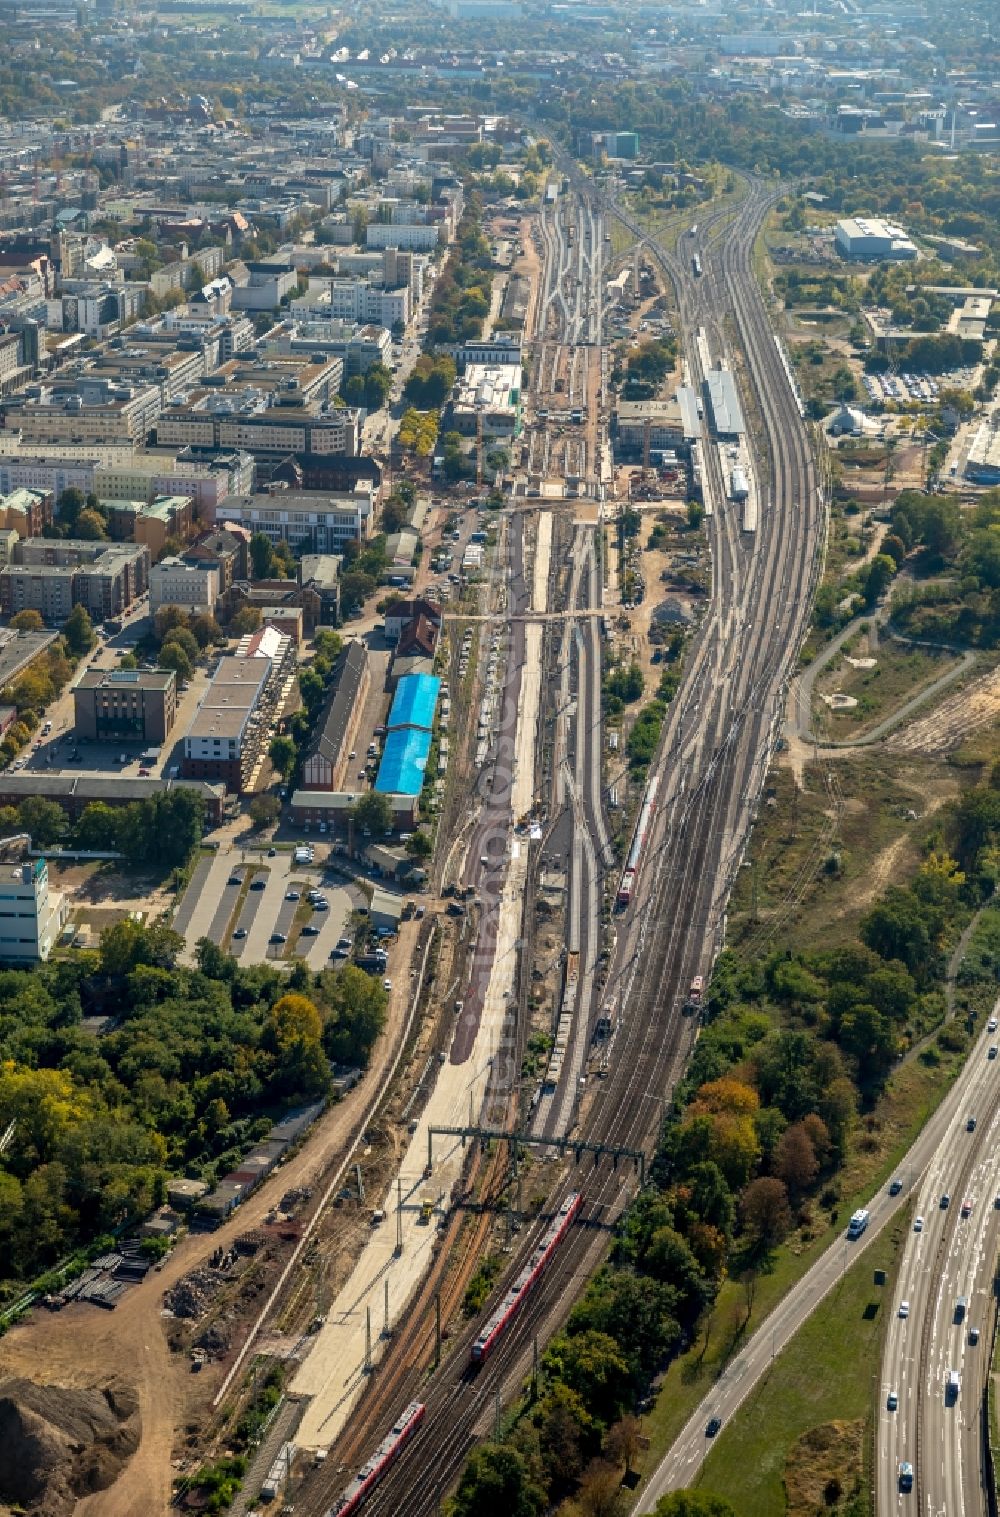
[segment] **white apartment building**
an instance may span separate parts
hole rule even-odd
[[[412,309],[410,289],[406,286],[388,291],[363,279],[313,277],[309,281],[308,294],[290,302],[290,313],[294,319],[309,321],[329,319],[363,324],[372,323],[390,329],[398,322],[405,324],[409,321]]]
[[[50,890],[46,860],[38,858],[15,865],[0,865],[0,961],[19,963],[36,962],[47,959],[67,920],[68,906],[64,893]]]
[[[370,536],[374,511],[374,484],[362,479],[352,492],[317,491],[305,493],[282,491],[272,495],[233,496],[222,502],[214,514],[215,526],[221,527],[234,523],[244,526],[252,533],[261,532],[274,543],[285,540],[293,547],[320,554],[341,552],[346,543],[357,540],[364,541]]]
[[[447,229],[445,222],[426,224],[379,223],[368,223],[366,230],[366,246],[372,249],[384,249],[389,247],[424,252],[433,252],[441,242],[445,241]]]
[[[213,612],[219,593],[219,576],[216,568],[187,562],[176,556],[168,556],[150,569],[150,606],[152,615],[165,606],[176,606],[193,615]]]

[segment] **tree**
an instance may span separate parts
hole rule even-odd
[[[249,549],[253,580],[267,579],[270,575],[273,555],[272,546],[268,537],[264,533],[258,532],[253,534],[250,540]]]
[[[586,1448],[596,1445],[594,1422],[580,1396],[560,1381],[555,1381],[540,1403],[535,1416],[540,1451],[544,1460],[551,1496],[563,1495],[576,1485],[584,1465]]]
[[[316,988],[316,995],[324,1016],[324,1044],[329,1058],[345,1065],[366,1065],[371,1050],[384,1025],[388,996],[379,977],[367,974],[355,965],[348,964],[338,970],[327,970],[322,973]]]
[[[18,809],[20,826],[31,835],[34,846],[45,847],[59,840],[67,830],[67,819],[62,807],[56,803],[32,795],[21,802]]]
[[[486,1443],[473,1450],[463,1472],[452,1507],[453,1517],[540,1517],[547,1504],[545,1491],[531,1476],[526,1458],[510,1445]]]
[[[587,1330],[581,1332],[561,1335],[554,1339],[545,1355],[544,1364],[548,1375],[563,1382],[576,1392],[592,1414],[608,1425],[619,1419],[629,1404],[631,1379],[630,1368],[616,1340],[606,1332]]]
[[[71,611],[62,629],[67,649],[73,657],[83,657],[94,646],[95,638],[91,617],[83,604],[77,604]]]
[[[363,571],[351,570],[342,575],[340,581],[342,610],[344,615],[349,615],[358,610],[377,588],[377,582],[373,576]]]
[[[785,1184],[792,1195],[800,1194],[809,1188],[816,1177],[819,1167],[815,1147],[805,1122],[798,1122],[788,1127],[779,1139],[774,1156],[774,1172]]]
[[[84,540],[100,540],[106,538],[106,523],[104,518],[97,510],[85,509],[79,513],[76,523],[75,536]]]
[[[33,608],[27,608],[13,615],[10,620],[10,627],[18,632],[40,631],[44,630],[44,621],[39,611]]]
[[[241,637],[257,630],[261,624],[261,613],[257,607],[250,605],[244,605],[232,618],[229,624],[229,630],[234,636]]]
[[[757,1250],[767,1253],[785,1238],[791,1223],[786,1186],[781,1180],[771,1177],[760,1177],[747,1186],[740,1201],[740,1214],[744,1232]]]
[[[574,1504],[583,1517],[626,1517],[629,1504],[622,1489],[619,1471],[616,1466],[603,1460],[595,1460],[585,1469]]]
[[[264,1027],[262,1038],[263,1047],[273,1055],[277,1066],[276,1085],[290,1094],[317,1095],[329,1088],[330,1076],[322,1045],[322,1020],[316,1005],[303,994],[289,993],[279,998],[272,1007]]]
[[[654,1517],[737,1517],[733,1508],[725,1499],[699,1489],[678,1489],[660,1498],[655,1508]]]
[[[273,824],[280,818],[281,809],[280,802],[276,796],[269,792],[264,792],[253,797],[249,803],[248,810],[253,827],[258,831]]]
[[[405,845],[405,850],[409,856],[420,859],[425,859],[430,857],[433,851],[433,847],[430,837],[423,830],[418,830],[409,837]]]
[[[208,613],[202,613],[192,618],[190,625],[190,630],[201,650],[206,649],[209,645],[225,642],[225,636],[214,616]]]
[[[74,843],[79,848],[103,851],[118,849],[123,809],[96,802],[85,807],[74,829]]]
[[[641,1423],[637,1417],[627,1414],[609,1429],[604,1441],[604,1452],[618,1466],[624,1466],[626,1474],[631,1472],[632,1463],[644,1446],[644,1442]]]
[[[144,924],[129,916],[103,930],[100,941],[100,970],[107,978],[123,978],[142,965],[172,969],[184,944],[184,939],[170,928],[160,923]]]
[[[864,597],[866,605],[870,607],[876,605],[888,588],[897,570],[896,560],[887,553],[879,553],[874,558],[868,568],[864,585]]]
[[[364,792],[353,805],[351,812],[355,825],[363,832],[367,829],[373,837],[381,837],[392,829],[394,819],[391,804],[387,796],[375,790]]]
[[[296,759],[296,749],[295,744],[291,738],[285,735],[279,734],[273,738],[268,750],[268,754],[273,767],[280,774],[283,779],[287,779],[294,767]]]
[[[178,681],[189,681],[193,673],[193,665],[184,649],[177,642],[171,641],[163,644],[158,655],[158,667],[165,670],[173,670],[177,677]]]
[[[190,629],[185,626],[180,626],[171,630],[164,640],[164,645],[171,644],[180,647],[193,667],[197,663],[201,650],[198,641]]]
[[[173,605],[166,605],[157,610],[153,619],[154,635],[158,643],[166,641],[173,630],[188,626],[188,615],[181,607]]]
[[[65,530],[65,535],[74,536],[78,518],[85,506],[85,497],[82,491],[75,487],[68,487],[62,491],[57,504],[57,519]]]
[[[369,367],[364,376],[363,387],[364,404],[370,410],[377,410],[384,406],[392,390],[393,378],[391,372],[381,363],[375,363]]]

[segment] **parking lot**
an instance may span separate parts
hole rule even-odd
[[[157,778],[181,763],[183,739],[209,682],[209,673],[202,665],[196,668],[186,689],[178,690],[177,711],[173,728],[155,758],[144,762],[143,754],[151,745],[119,739],[109,742],[77,741],[74,736],[74,715],[73,686],[86,670],[112,670],[119,667],[120,655],[132,649],[144,625],[141,616],[106,642],[99,642],[89,657],[78,666],[72,682],[46,712],[46,720],[52,723],[52,731],[43,737],[40,727],[32,745],[15,763],[14,768],[42,769],[52,773],[122,773],[134,778],[144,772]]]
[[[352,911],[365,903],[361,891],[343,884],[324,883],[323,866],[295,864],[292,852],[277,849],[274,854],[234,848],[200,858],[174,918],[174,927],[186,940],[185,958],[192,963],[196,943],[202,936],[227,949],[241,963],[247,964],[302,957],[315,970],[327,964],[339,938],[347,933]],[[313,905],[308,898],[309,891],[321,889],[327,905]],[[273,941],[279,933],[286,941]]]

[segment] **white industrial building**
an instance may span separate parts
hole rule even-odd
[[[521,366],[519,362],[490,364],[470,363],[456,382],[451,399],[451,423],[455,431],[472,436],[477,430],[477,418],[481,415],[484,435],[496,437],[514,437],[521,433]]]
[[[844,258],[855,261],[905,261],[915,259],[919,251],[903,229],[879,218],[858,217],[838,221],[835,231],[835,245]]]
[[[50,890],[46,860],[39,858],[0,867],[0,961],[19,963],[36,962],[47,959],[67,920],[68,908],[64,893]]]

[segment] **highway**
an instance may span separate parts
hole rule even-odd
[[[694,1483],[711,1445],[705,1429],[710,1418],[717,1416],[725,1427],[778,1355],[845,1272],[913,1195],[917,1196],[914,1212],[923,1216],[928,1238],[940,1236],[949,1219],[956,1220],[963,1195],[976,1185],[978,1222],[962,1231],[959,1253],[969,1244],[977,1228],[993,1228],[992,1199],[1000,1187],[995,1159],[990,1166],[990,1147],[996,1153],[995,1117],[1000,1094],[1000,1061],[989,1061],[985,1055],[993,1035],[982,1035],[960,1077],[895,1170],[903,1188],[894,1196],[886,1186],[869,1201],[870,1223],[858,1241],[849,1241],[843,1232],[773,1310],[705,1396],[640,1493],[634,1510],[648,1513],[664,1493]],[[884,1447],[887,1394],[892,1388],[901,1394],[902,1426],[908,1417],[902,1390],[908,1384],[914,1413],[918,1392],[910,1364],[916,1340],[908,1318],[904,1326],[911,1353],[901,1360],[898,1345],[893,1357],[891,1330],[882,1375],[884,1393],[879,1431],[879,1515],[897,1509],[883,1505],[884,1466],[894,1458],[912,1460],[917,1434],[903,1432],[891,1451]],[[892,1310],[905,1298],[913,1312],[921,1312],[922,1293],[904,1261],[900,1285]],[[936,1290],[939,1259],[921,1248],[915,1275],[926,1274],[923,1291]],[[981,1295],[970,1311],[970,1322],[980,1313],[985,1370],[991,1350]],[[939,1503],[918,1508],[933,1517],[960,1511],[962,1507]],[[967,1169],[969,1158],[981,1153],[993,1179]],[[956,1212],[939,1212],[940,1194],[953,1183],[959,1193],[949,1190]],[[966,1278],[957,1255],[948,1268],[951,1280]],[[968,1115],[977,1115],[976,1134],[964,1132]],[[989,1256],[980,1267],[987,1270],[987,1284],[993,1273]],[[888,1385],[902,1364],[901,1385]],[[896,1481],[896,1464],[891,1464],[890,1485]],[[968,1511],[981,1509],[973,1502]]]
[[[995,1309],[993,1286],[1000,1230],[1000,1212],[994,1204],[1000,1190],[1000,1060],[987,1057],[998,1036],[986,1030],[976,1043],[949,1108],[949,1118],[921,1181],[914,1203],[914,1223],[904,1252],[886,1334],[877,1402],[877,1510],[880,1517],[909,1511],[958,1517],[986,1512],[983,1436],[987,1377],[992,1350]],[[899,1472],[904,1461],[913,1467],[913,1491],[904,1491]],[[952,1370],[961,1378],[957,1393],[948,1393],[945,1381]],[[960,1315],[955,1306],[960,1297],[968,1303]]]

